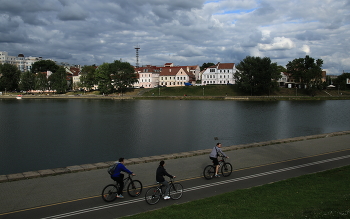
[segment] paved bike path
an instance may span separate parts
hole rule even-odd
[[[109,177],[106,169],[95,170],[43,177],[23,180],[0,183],[0,217],[4,213],[64,202],[100,195],[104,186],[113,182]],[[315,136],[301,137],[293,141],[286,141],[280,140],[278,144],[274,144],[257,147],[250,147],[242,146],[235,148],[239,150],[232,150],[224,152],[231,158],[228,161],[232,164],[234,169],[239,169],[287,160],[315,155],[339,150],[350,149],[350,132],[341,132]],[[205,166],[211,163],[207,153],[202,155],[166,160],[165,167],[169,173],[177,176],[178,180],[201,176]],[[137,175],[133,178],[140,180],[144,186],[154,184],[155,180],[155,172],[158,165],[159,161],[127,165],[127,167]]]

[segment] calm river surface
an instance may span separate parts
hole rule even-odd
[[[350,100],[304,101],[248,102],[241,101],[169,100],[116,100],[62,99],[25,99],[19,100],[13,99],[0,99],[0,175],[14,173],[70,166],[75,165],[116,160],[120,157],[131,158],[165,154],[211,148],[219,141],[226,146],[326,133],[350,130]],[[214,141],[214,137],[218,137],[218,141]]]

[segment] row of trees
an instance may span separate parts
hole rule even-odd
[[[108,94],[113,93],[116,91],[120,92],[124,92],[127,88],[131,86],[138,81],[133,66],[130,65],[130,63],[116,60],[112,63],[104,63],[97,68],[97,70],[95,66],[84,66],[82,69],[82,74],[80,79],[80,83],[75,86],[79,87],[83,87],[89,90],[96,84],[98,84],[98,88],[101,93]]]
[[[287,72],[289,76],[293,78],[294,82],[300,84],[304,88],[312,95],[316,89],[322,89],[325,85],[322,81],[322,66],[323,62],[321,58],[316,60],[308,56],[304,58],[299,58],[288,62],[286,70],[283,66],[278,66],[277,63],[272,63],[269,57],[263,57],[265,58],[248,56],[236,66],[237,72],[235,75],[236,84],[243,90],[252,94],[250,95],[259,94],[267,94],[279,89],[279,85],[277,81],[282,77],[280,72]]]
[[[19,71],[16,66],[7,63],[0,65],[0,90],[15,91],[24,90],[22,91],[37,90],[45,91],[48,90],[54,90],[58,93],[65,93],[69,85],[67,82],[65,69],[55,64],[55,62],[48,60],[40,60],[42,61],[35,62],[32,67],[32,70],[23,72]],[[49,77],[48,78],[46,74],[47,70],[53,73]]]
[[[107,94],[113,93],[117,90],[121,92],[134,83],[138,81],[134,72],[134,68],[127,62],[115,61],[112,63],[104,63],[96,69],[96,66],[84,66],[82,70],[82,75],[79,84],[75,85],[72,84],[72,79],[67,77],[66,70],[50,60],[41,60],[33,64],[31,71],[21,72],[18,70],[16,66],[9,64],[4,64],[0,65],[0,90],[6,91],[17,91],[21,90],[23,91],[38,90],[43,91],[50,90],[59,93],[65,93],[68,89],[72,89],[74,86],[79,87],[83,87],[89,90],[96,84],[98,84],[98,88],[102,93]],[[46,72],[50,71],[52,73],[48,78]]]

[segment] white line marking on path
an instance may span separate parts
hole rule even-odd
[[[183,192],[188,192],[201,189],[219,185],[250,179],[255,178],[262,176],[265,176],[297,169],[311,166],[340,160],[350,158],[350,155],[345,155],[347,156],[343,156],[320,161],[304,164],[299,165],[266,172],[262,173],[255,174],[248,176],[226,180],[218,182],[201,185],[185,189],[184,190]],[[72,216],[90,212],[95,211],[101,210],[114,207],[130,204],[138,202],[143,201],[145,200],[143,196],[142,198],[138,198],[126,201],[110,204],[80,210],[61,214],[47,217],[42,219],[57,219]]]

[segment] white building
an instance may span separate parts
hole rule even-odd
[[[16,57],[17,56],[9,56],[7,52],[3,51],[0,51],[0,63],[3,64],[8,63],[6,64],[11,64],[17,66],[18,69],[23,72],[25,71],[29,71],[32,69],[32,65],[37,61],[43,60],[42,59],[42,57],[26,57],[22,54],[20,54]]]
[[[234,63],[220,63],[219,61],[219,63],[213,66],[209,67],[203,72],[202,77],[202,85],[217,84],[215,85],[222,84],[235,84],[234,75],[236,72],[236,68]]]

